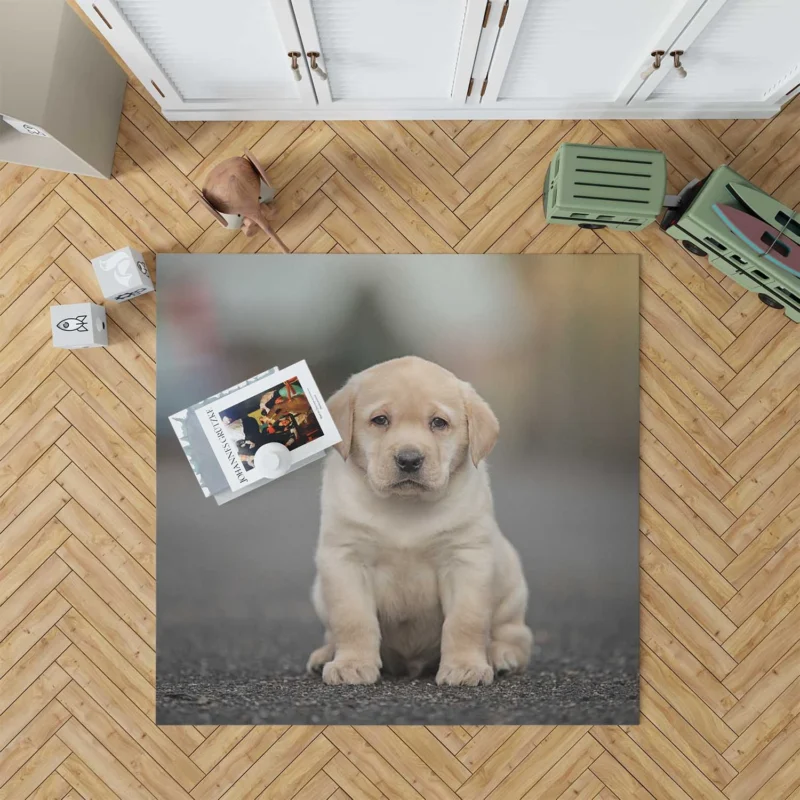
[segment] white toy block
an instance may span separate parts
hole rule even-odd
[[[72,349],[107,346],[108,340],[105,308],[91,303],[87,302],[68,305],[56,305],[50,307],[51,317],[51,325],[54,347]]]
[[[121,302],[155,290],[147,267],[143,257],[139,252],[130,247],[126,247],[121,249],[98,257],[92,260],[93,267],[104,298]]]

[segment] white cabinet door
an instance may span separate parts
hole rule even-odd
[[[800,80],[800,0],[715,0],[704,7],[702,13],[671,44],[669,50],[685,52],[679,57],[686,72],[685,78],[669,63],[637,92],[632,104],[678,104],[701,113],[717,103],[780,103],[797,91]]]
[[[800,0],[223,0],[75,0],[158,102],[168,119],[387,119],[486,118],[765,117],[777,112],[781,104],[800,91]],[[680,80],[668,52],[680,49],[687,77]],[[643,76],[656,50],[666,51],[661,68]]]
[[[601,109],[625,104],[642,83],[641,72],[651,60],[649,54],[675,38],[705,0],[671,0],[667,2],[649,2],[645,0],[509,0],[508,8],[486,76],[481,105],[502,108],[554,109],[593,108]]]
[[[310,62],[312,53],[318,53],[317,64],[327,75],[327,79],[315,71],[312,80],[321,111],[345,112],[349,109],[396,109],[409,110],[463,105],[480,34],[487,0],[321,0],[291,0],[305,55]]]
[[[315,107],[316,102],[304,60],[297,62],[302,80],[296,81],[289,52],[300,52],[301,48],[289,0],[193,0],[189,3],[184,0],[78,0],[79,4],[114,48],[165,110],[190,111],[195,108],[212,111]]]

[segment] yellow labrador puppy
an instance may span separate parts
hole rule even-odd
[[[500,425],[491,409],[472,387],[438,365],[413,356],[384,362],[353,376],[329,401],[329,408],[343,439],[327,459],[323,479],[321,525],[316,557],[317,574],[312,593],[313,604],[326,629],[325,644],[310,655],[308,670],[321,672],[326,684],[374,684],[382,667],[393,673],[415,676],[438,663],[437,683],[453,685],[490,684],[496,672],[522,670],[529,661],[533,635],[525,624],[527,588],[517,552],[497,527],[485,461],[497,438]]]

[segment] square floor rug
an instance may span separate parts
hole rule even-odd
[[[638,514],[639,362],[638,255],[174,255],[158,256],[158,366],[157,723],[162,724],[634,724],[638,722]],[[302,362],[307,373],[278,373],[274,386],[258,383],[211,410],[213,446],[249,491],[227,490],[224,503],[200,482],[169,417],[276,367],[282,370]],[[292,454],[315,454],[279,479],[253,482],[275,441]]]

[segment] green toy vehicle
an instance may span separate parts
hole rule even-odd
[[[698,256],[708,256],[710,263],[744,287],[757,293],[762,302],[773,308],[783,308],[787,316],[795,322],[800,322],[800,275],[796,275],[760,256],[727,226],[715,211],[714,206],[729,206],[744,211],[749,211],[729,187],[743,185],[761,192],[728,166],[723,166],[713,170],[703,181],[690,183],[679,196],[679,206],[667,210],[659,226],[673,238],[679,240],[688,251]]]
[[[800,273],[797,268],[800,245],[800,221],[791,209],[785,208],[727,166],[718,167],[702,180],[692,180],[678,196],[666,195],[666,158],[660,151],[571,144],[562,144],[548,169],[544,184],[543,199],[548,223],[572,224],[591,229],[610,228],[633,231],[642,229],[655,220],[667,206],[659,227],[694,255],[708,258],[711,264],[745,288],[756,293],[767,306],[784,310],[789,319],[800,323]],[[748,231],[740,230],[730,222],[731,218],[749,221]],[[749,198],[746,206],[741,197]]]
[[[548,222],[577,225],[583,228],[599,228],[608,227],[621,230],[640,230],[656,220],[664,204],[667,174],[665,154],[655,150],[630,149],[566,143],[559,148],[548,169],[544,187],[544,203]]]

